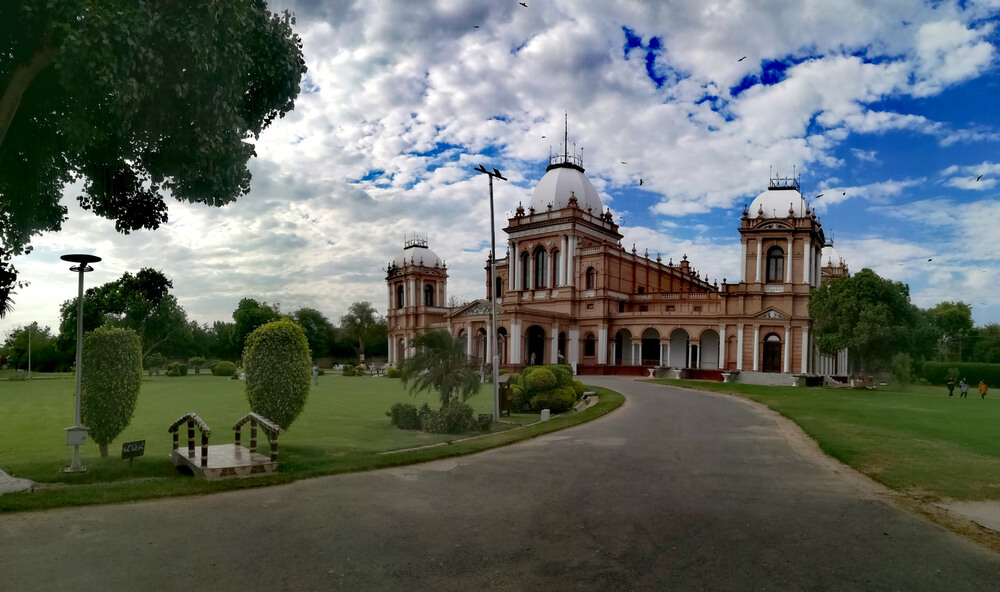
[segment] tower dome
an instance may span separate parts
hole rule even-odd
[[[405,241],[404,248],[401,253],[394,258],[393,263],[396,267],[401,267],[412,264],[417,265],[422,265],[426,267],[433,267],[442,266],[442,261],[436,253],[427,247],[427,240],[414,237]]]
[[[823,267],[838,268],[842,267],[844,263],[842,258],[834,248],[832,244],[825,245],[821,252],[821,264]]]
[[[586,176],[582,167],[574,163],[564,161],[548,165],[546,173],[537,184],[532,195],[530,206],[537,213],[546,211],[550,204],[553,210],[566,208],[574,197],[579,208],[585,211],[589,210],[595,215],[599,215],[603,211],[602,203],[595,188]]]
[[[794,178],[775,177],[770,180],[768,190],[757,196],[751,203],[748,209],[749,218],[785,218],[789,216],[798,217],[805,217],[811,214],[810,208],[801,193],[798,181]]]

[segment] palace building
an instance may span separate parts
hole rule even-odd
[[[467,352],[486,364],[492,360],[490,333],[492,300],[497,304],[497,349],[501,367],[515,372],[530,364],[570,363],[577,374],[646,374],[650,369],[665,368],[677,375],[721,380],[723,373],[739,372],[739,381],[789,385],[794,375],[846,375],[846,351],[834,356],[819,353],[813,341],[808,306],[810,291],[827,278],[848,274],[847,266],[827,242],[820,222],[803,197],[796,179],[771,178],[768,189],[755,198],[740,218],[740,252],[739,282],[709,283],[684,255],[676,262],[622,248],[620,231],[586,175],[580,157],[564,153],[553,157],[534,190],[527,210],[520,204],[507,226],[507,256],[497,260],[493,274],[487,260],[483,298],[459,307],[446,307],[448,268],[424,240],[413,238],[387,267],[389,363],[395,366],[414,353],[409,343],[421,332],[443,328],[467,341]]]

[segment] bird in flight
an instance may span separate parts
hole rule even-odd
[[[843,192],[842,195],[845,196],[846,196],[846,192]]]
[[[520,5],[524,7],[527,7],[527,4],[524,2],[519,2]]]
[[[981,180],[984,175],[982,175],[982,174],[978,176],[976,180],[978,183]]]
[[[626,164],[628,163],[624,161],[620,161],[622,165],[623,163],[623,165]]]
[[[747,56],[745,56],[741,57],[738,61],[739,62],[741,62],[746,59]]]
[[[934,259],[930,258],[929,257],[928,262],[932,262],[933,260]]]
[[[816,198],[813,199],[818,199],[822,197],[823,197],[824,194],[820,194],[814,197]]]
[[[473,27],[477,29],[481,27],[478,25],[474,25],[475,26]]]
[[[642,186],[644,182],[642,178],[640,178],[640,180],[639,185]]]

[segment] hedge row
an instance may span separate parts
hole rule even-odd
[[[923,375],[931,384],[940,385],[946,384],[950,368],[957,370],[957,380],[965,377],[970,384],[976,384],[983,379],[987,385],[1000,387],[1000,364],[993,364],[973,362],[960,363],[956,362],[944,362],[928,361],[923,364]]]

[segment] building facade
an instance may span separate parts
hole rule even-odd
[[[684,375],[720,378],[723,372],[739,372],[741,381],[775,382],[776,375],[847,374],[847,355],[827,356],[815,350],[808,308],[810,292],[826,278],[847,274],[847,267],[826,241],[820,222],[803,197],[795,179],[771,178],[768,190],[756,197],[740,218],[740,276],[736,282],[709,283],[684,255],[676,262],[622,247],[619,229],[587,177],[579,157],[563,154],[552,158],[526,209],[520,203],[505,229],[508,241],[506,257],[486,266],[484,298],[459,307],[445,307],[447,274],[445,263],[422,240],[409,240],[387,269],[389,349],[389,364],[396,365],[413,353],[409,344],[416,334],[441,327],[466,340],[468,353],[485,363],[492,360],[490,333],[493,299],[497,307],[497,347],[500,366],[515,372],[529,364],[570,363],[578,374],[643,374],[653,367],[684,370]]]

